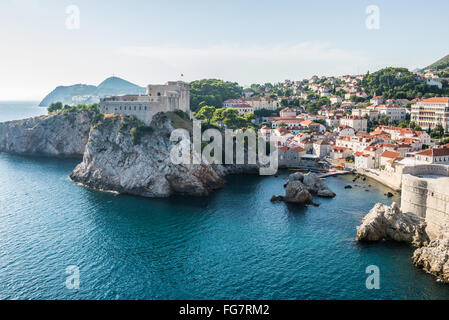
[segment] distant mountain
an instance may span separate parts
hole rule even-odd
[[[49,94],[41,101],[40,106],[49,106],[51,103],[58,102],[69,105],[98,103],[100,98],[110,95],[127,94],[144,94],[146,89],[130,82],[117,77],[111,77],[104,80],[99,86],[80,84],[69,86],[59,86]]]
[[[449,68],[449,55],[446,56],[432,64],[425,68],[424,69],[424,70],[428,69],[437,70],[441,70]]]
[[[138,86],[130,82],[117,77],[110,77],[102,82],[97,88],[97,95],[102,96],[110,95],[125,94],[143,94],[147,91],[145,88]]]

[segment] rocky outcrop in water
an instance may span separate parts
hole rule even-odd
[[[280,201],[284,201],[288,203],[303,204],[308,205],[313,204],[313,198],[312,194],[322,197],[335,197],[335,193],[332,192],[322,181],[317,175],[313,173],[309,173],[305,175],[301,173],[297,172],[289,176],[288,182],[285,187],[286,187],[286,192],[285,196],[273,196],[272,202]]]
[[[109,115],[96,126],[92,128],[82,163],[77,166],[70,176],[72,180],[88,187],[99,190],[106,190],[148,197],[165,197],[175,194],[179,194],[200,196],[207,195],[212,191],[222,186],[225,182],[224,178],[225,174],[232,173],[233,169],[225,169],[220,166],[213,166],[204,164],[174,165],[170,159],[170,150],[174,143],[170,141],[170,135],[174,128],[169,118],[164,114],[156,114],[150,127],[146,127],[138,137],[135,128],[142,128],[142,124],[138,121],[131,118],[117,115]]]
[[[87,143],[92,120],[95,113],[88,111],[70,111],[22,120],[0,123],[0,152],[5,152],[14,154],[59,157],[82,157]]]
[[[389,206],[378,203],[363,219],[361,225],[357,229],[357,240],[362,241],[377,241],[387,239],[389,239],[401,242],[406,242],[416,246],[421,246],[427,244],[429,240],[425,231],[426,225],[425,221],[410,213],[402,213],[397,202]]]
[[[445,283],[449,283],[449,239],[439,239],[431,241],[429,245],[415,250],[414,254],[412,259],[415,266],[421,268],[425,271],[434,275],[441,281]]]
[[[328,188],[328,187],[316,174],[312,173],[307,173],[309,174],[303,175],[303,179],[302,181],[308,191],[320,197],[325,197],[332,198],[336,196],[337,195]],[[298,175],[298,178],[301,179],[300,177],[301,173],[296,173],[293,175]]]
[[[415,250],[412,260],[414,265],[435,276],[441,281],[445,283],[449,283],[449,226],[445,224],[440,226],[441,229],[440,238],[429,242],[429,239],[426,232],[426,224],[424,220],[411,213],[402,213],[397,204],[394,203],[390,206],[377,204],[363,220],[361,226],[357,227],[357,240],[362,241],[376,241],[386,239],[391,239],[397,241],[406,242],[419,247]]]
[[[286,192],[285,196],[283,200],[288,203],[303,204],[307,205],[309,204],[313,204],[313,197],[302,182],[303,176],[293,174],[289,178],[288,183],[286,187]]]

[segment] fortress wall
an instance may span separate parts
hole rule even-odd
[[[449,166],[441,165],[418,165],[414,166],[409,166],[404,168],[403,170],[403,174],[408,174],[416,176],[421,175],[432,175],[449,176]]]
[[[403,168],[408,173],[403,175],[402,182],[401,211],[406,212],[411,212],[425,219],[427,226],[426,230],[430,238],[434,239],[439,237],[443,231],[443,229],[449,225],[449,186],[448,167],[440,165],[423,165],[419,166]],[[418,176],[423,175],[423,177]]]

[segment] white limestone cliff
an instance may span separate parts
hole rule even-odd
[[[173,164],[170,159],[170,150],[174,143],[170,141],[169,137],[174,128],[169,118],[164,114],[160,113],[155,116],[152,122],[150,131],[140,137],[138,143],[133,141],[130,128],[141,123],[122,115],[108,116],[91,130],[83,161],[75,169],[70,176],[72,180],[90,188],[149,197],[167,197],[174,194],[204,196],[221,187],[225,182],[225,175],[237,172],[243,172],[252,171],[246,166],[234,166],[226,167],[218,165],[196,164]]]
[[[71,157],[80,158],[83,156],[94,113],[87,111],[70,111],[72,112],[57,113],[44,116],[15,121],[0,123],[0,152],[5,152],[13,154],[58,157]]]
[[[424,220],[410,213],[402,213],[397,202],[389,206],[378,203],[374,207],[363,219],[361,225],[357,229],[357,240],[362,241],[377,241],[387,239],[394,240],[400,242],[406,242],[416,246],[421,246],[427,244],[429,240],[425,231],[426,225]]]

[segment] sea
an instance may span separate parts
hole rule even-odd
[[[283,171],[277,176],[230,176],[222,189],[207,197],[173,197],[165,199],[152,199],[93,191],[77,185],[68,176],[80,160],[68,160],[0,154],[0,299],[98,299],[102,300],[169,299],[371,299],[449,299],[449,286],[437,282],[435,278],[413,266],[411,260],[414,249],[406,244],[390,242],[362,243],[355,242],[356,229],[362,219],[376,203],[390,204],[401,200],[397,194],[392,199],[385,196],[389,189],[371,180],[352,182],[353,176],[329,177],[325,182],[338,195],[333,199],[314,198],[320,207],[305,207],[270,202],[271,195],[283,195],[286,178],[293,171]],[[37,106],[37,102],[0,102],[0,122],[47,114],[46,110]],[[372,287],[373,276],[378,278],[378,286]],[[353,189],[343,188],[350,183]]]

